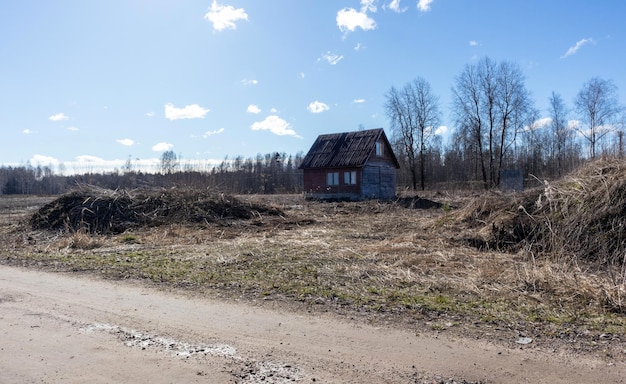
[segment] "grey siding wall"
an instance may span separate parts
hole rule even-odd
[[[377,164],[369,164],[363,167],[362,182],[362,196],[365,198],[392,199],[396,196],[396,169],[391,165],[384,163],[379,163]]]

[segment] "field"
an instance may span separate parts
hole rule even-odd
[[[225,216],[215,220],[171,220],[109,233],[95,233],[82,229],[33,229],[33,214],[45,204],[56,201],[54,197],[0,197],[0,264],[92,275],[104,279],[136,281],[156,288],[182,290],[197,296],[217,297],[299,312],[334,314],[366,323],[414,330],[418,333],[445,333],[453,337],[479,339],[514,348],[537,348],[558,352],[591,355],[610,361],[622,361],[626,352],[622,341],[626,332],[626,318],[620,306],[621,288],[613,269],[562,257],[544,257],[525,247],[494,247],[483,235],[486,228],[477,224],[476,208],[472,208],[474,219],[468,220],[468,209],[480,202],[520,199],[494,192],[489,194],[429,192],[416,197],[406,197],[394,202],[311,202],[298,195],[240,196],[233,198],[244,206],[253,207],[251,217]],[[484,223],[495,228],[495,224],[484,219]]]

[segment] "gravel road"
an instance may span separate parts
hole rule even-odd
[[[419,335],[409,331],[373,327],[331,315],[315,317],[281,310],[241,303],[197,298],[150,289],[133,283],[104,281],[85,276],[58,274],[0,266],[0,383],[7,383],[283,383],[478,383],[622,383],[626,381],[626,364],[556,354],[526,346],[510,349],[476,340],[449,339],[443,334]]]

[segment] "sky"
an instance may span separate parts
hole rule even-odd
[[[390,87],[401,87],[418,77],[428,81],[439,100],[442,119],[437,131],[445,141],[455,129],[450,114],[452,86],[465,67],[485,58],[516,63],[524,73],[526,85],[543,117],[547,116],[551,92],[559,93],[569,108],[583,84],[595,76],[610,80],[618,87],[620,102],[626,103],[626,2],[619,0],[417,0],[19,0],[0,3],[0,166],[50,166],[55,172],[74,173],[119,169],[130,160],[134,170],[155,167],[164,151],[173,151],[184,166],[208,167],[229,157],[251,157],[272,152],[305,153],[319,134],[383,127],[390,134],[384,103]]]

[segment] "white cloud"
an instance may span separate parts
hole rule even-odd
[[[533,129],[537,129],[544,128],[550,126],[552,122],[552,118],[548,117],[543,117],[545,118],[541,118],[534,121],[532,125],[533,125]]]
[[[178,108],[174,107],[172,103],[165,104],[165,117],[170,120],[189,119],[204,118],[206,114],[211,110],[205,109],[201,107],[197,104],[188,105],[183,108]]]
[[[256,122],[252,124],[251,129],[254,130],[267,130],[276,135],[281,136],[293,136],[298,138],[302,138],[293,130],[288,122],[275,115],[270,115],[264,120],[260,122]]]
[[[152,147],[152,151],[158,152],[162,152],[170,150],[172,147],[173,149],[173,144],[162,142],[156,144]]]
[[[360,43],[357,43],[355,47],[353,49],[356,51],[358,51],[366,47],[364,46]]]
[[[247,107],[247,112],[250,113],[257,114],[261,112],[261,110],[257,105],[251,104]]]
[[[236,9],[232,6],[228,5],[219,5],[216,0],[214,0],[209,10],[205,15],[204,18],[210,21],[213,25],[214,30],[219,31],[226,29],[236,29],[236,25],[235,22],[241,20],[248,20],[248,16],[243,8]]]
[[[130,146],[134,145],[134,141],[131,139],[125,138],[123,139],[119,139],[115,141],[119,143],[120,144],[126,146]]]
[[[154,117],[155,115],[155,113],[153,112],[150,112],[146,113],[146,116],[149,117]]]
[[[274,113],[272,114],[278,113],[278,110],[277,109],[273,107],[273,108],[270,109],[270,113]]]
[[[334,54],[329,51],[328,52],[321,56],[318,60],[318,62],[322,60],[326,60],[330,65],[335,65],[344,58],[342,57],[344,56],[340,55]]]
[[[29,161],[30,164],[34,166],[57,166],[60,162],[55,158],[43,155],[35,154]]]
[[[35,133],[35,132],[29,129],[24,129],[23,131],[24,135],[25,133],[26,135]]]
[[[250,80],[246,79],[245,79],[240,82],[245,86],[256,85],[258,84],[258,81],[255,79]]]
[[[74,126],[71,126],[67,128],[67,130],[77,132],[75,131],[79,131],[79,128],[78,128]]]
[[[307,110],[312,113],[320,113],[328,110],[329,106],[326,104],[322,102],[315,100],[317,101],[312,102],[308,105]]]
[[[437,135],[442,135],[446,134],[449,130],[447,126],[440,126],[435,130],[434,134]]]
[[[300,78],[303,79],[304,79],[306,75],[305,74],[304,72],[300,72],[299,75]]]
[[[577,51],[585,45],[589,43],[593,43],[595,41],[591,38],[585,38],[580,40],[579,40],[575,45],[569,48],[565,54],[561,56],[562,59],[573,55],[577,53]]]
[[[477,46],[478,44],[478,42],[474,40],[470,40],[472,41],[469,41],[469,45],[472,46]]]
[[[219,128],[221,129],[210,131],[208,131],[203,134],[202,137],[206,139],[207,138],[213,135],[219,134],[223,132],[224,132],[224,128]]]
[[[358,99],[356,99],[352,102],[358,104],[365,103],[366,100],[362,98]]]
[[[419,0],[417,6],[418,10],[422,12],[426,12],[430,10],[431,8],[431,3],[435,0]]]
[[[359,11],[352,8],[345,8],[337,12],[336,21],[337,25],[342,32],[352,32],[356,30],[356,28],[360,28],[365,31],[371,30],[376,28],[376,22],[366,14],[367,8],[363,10]]]
[[[54,115],[53,115],[49,117],[50,120],[55,121],[62,121],[67,120],[70,118],[63,113],[59,113]]]
[[[400,5],[400,0],[393,0],[385,7],[397,13],[402,13],[406,11],[408,9],[404,8],[401,8]]]

